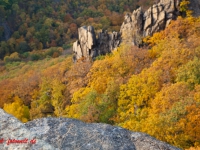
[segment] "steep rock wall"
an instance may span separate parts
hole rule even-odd
[[[160,0],[160,2],[154,5],[144,12],[140,8],[136,10],[131,14],[127,14],[123,23],[121,27],[120,32],[121,32],[123,41],[132,43],[134,45],[139,46],[141,43],[142,38],[148,36],[152,36],[153,34],[166,28],[169,24],[172,19],[176,19],[179,14],[178,8],[181,1],[177,0]]]
[[[107,31],[103,31],[99,33],[97,38],[96,40],[96,35],[94,31],[94,28],[91,26],[85,27],[87,26],[83,26],[78,29],[78,39],[77,41],[73,43],[73,52],[75,53],[74,57],[74,61],[75,61],[83,57],[87,59],[94,58],[99,55],[105,55],[106,53],[110,53],[113,49],[119,46],[121,38],[119,33],[115,32],[108,34]]]

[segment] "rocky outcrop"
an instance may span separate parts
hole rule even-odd
[[[95,54],[96,56],[94,47],[96,46],[96,36],[94,32],[94,28],[91,26],[85,27],[87,26],[84,26],[78,29],[78,41],[74,42],[73,47],[73,52],[75,53],[76,57],[76,59],[79,59],[83,57],[87,58],[92,57],[93,57]]]
[[[115,32],[113,32],[109,34],[108,35],[107,31],[104,31],[104,30],[98,34],[97,46],[96,48],[98,53],[96,54],[99,55],[106,55],[104,54],[109,53],[117,47],[119,46],[121,39],[121,37],[119,33],[114,31]]]
[[[134,10],[132,14],[126,14],[124,21],[122,25],[119,33],[115,32],[108,34],[105,30],[98,34],[98,39],[95,39],[95,34],[92,27],[92,32],[93,36],[90,37],[94,38],[90,41],[97,41],[95,42],[90,42],[86,40],[82,41],[81,37],[85,37],[82,39],[87,39],[87,33],[79,32],[79,39],[75,42],[73,47],[75,54],[74,59],[78,59],[82,57],[88,58],[91,57],[93,58],[99,55],[103,55],[110,52],[118,46],[122,42],[129,43],[136,46],[140,46],[142,43],[142,39],[147,36],[151,36],[155,33],[160,31],[166,28],[170,24],[171,20],[176,19],[179,14],[179,7],[181,0],[160,0],[159,3],[155,4],[147,10],[144,13],[141,8]],[[200,16],[200,0],[190,0],[190,9],[193,10],[193,16]],[[85,29],[86,32],[87,27],[82,27],[78,29],[80,30]],[[89,42],[93,47],[87,47]],[[88,34],[91,32],[87,30]]]
[[[75,55],[74,56],[74,61],[75,61],[83,57],[87,59],[93,58],[99,55],[105,55],[106,53],[110,53],[112,50],[118,46],[119,46],[120,41],[120,37],[119,33],[115,32],[108,34],[106,30],[105,32],[104,30],[98,34],[98,38],[96,40],[96,35],[94,31],[94,28],[91,26],[85,27],[87,26],[83,26],[78,29],[78,39],[77,41],[73,43],[73,51]]]
[[[120,30],[120,33],[114,32],[109,34],[105,31],[98,33],[98,37],[96,40],[96,36],[94,32],[94,28],[90,26],[88,27],[82,27],[78,29],[79,38],[73,45],[73,50],[75,54],[74,59],[75,61],[83,57],[88,59],[93,58],[99,55],[103,55],[110,52],[117,47],[118,47],[121,41],[126,42],[132,43],[133,45],[140,46],[143,37],[150,36],[154,33],[164,29],[168,26],[171,20],[176,18],[179,13],[178,9],[180,2],[179,0],[160,0],[160,2],[150,7],[147,11],[143,12],[141,8],[134,10],[132,14],[125,15],[125,18]]]
[[[100,123],[87,124],[80,121],[74,119],[62,118],[47,118],[39,119],[29,122],[25,124],[22,123],[12,116],[7,114],[0,108],[0,149],[6,149],[10,150],[17,149],[27,149],[32,150],[41,149],[52,150],[56,149],[61,150],[91,150],[95,149],[110,150],[178,150],[178,148],[171,146],[166,143],[159,141],[152,137],[146,134],[137,132],[132,132],[128,130],[122,128]],[[12,142],[14,143],[9,143],[8,141]],[[15,143],[20,142],[22,143]]]
[[[141,44],[142,40],[143,37],[150,36],[154,33],[164,29],[167,27],[172,19],[176,19],[179,13],[178,9],[180,2],[179,0],[160,0],[159,4],[155,4],[146,11],[144,13],[140,8],[136,10],[131,14],[127,14],[123,23],[121,27],[120,32],[122,33],[122,37],[123,41],[134,43],[132,44],[138,46]]]

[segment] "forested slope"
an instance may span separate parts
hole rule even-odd
[[[0,0],[0,60],[14,52],[17,52],[21,54],[28,51],[46,49],[46,48],[59,46],[65,49],[71,46],[72,41],[77,38],[77,28],[83,25],[90,25],[94,26],[96,30],[105,28],[111,31],[118,31],[121,25],[123,18],[125,12],[131,12],[138,7],[142,5],[145,10],[145,7],[150,5],[154,3],[149,0],[119,0],[115,1],[111,0],[70,0],[46,0],[42,1],[38,0]]]
[[[48,49],[37,51],[45,47],[48,48],[48,42],[40,41],[36,38],[37,32],[34,23],[31,25],[32,19],[29,23],[31,28],[34,27],[34,36],[27,40],[25,34],[18,36],[19,38],[12,37],[7,42],[1,42],[1,49],[5,52],[2,56],[15,52],[11,55],[6,57],[0,63],[0,107],[12,114],[24,122],[38,118],[51,116],[56,117],[64,117],[75,118],[87,122],[102,122],[120,126],[135,131],[145,132],[161,140],[181,148],[195,147],[200,146],[200,72],[199,68],[200,64],[200,18],[195,18],[191,16],[189,11],[186,18],[178,17],[177,21],[172,21],[170,25],[163,31],[154,34],[153,37],[146,37],[143,41],[143,47],[139,48],[123,43],[113,53],[103,56],[99,56],[93,61],[85,61],[85,59],[79,59],[77,63],[73,64],[71,55],[61,55],[64,47],[53,47],[62,45],[57,44]],[[17,47],[21,40],[30,48],[31,41],[37,46],[42,46],[31,53],[23,53],[26,51],[18,51]],[[10,7],[8,1],[0,1],[6,14],[7,14]],[[72,24],[80,17],[68,11],[66,15],[72,19]],[[35,23],[39,23],[40,17],[43,11],[39,9],[34,14],[36,19]],[[57,32],[59,26],[51,25],[46,27],[49,34],[54,28]],[[74,6],[85,6],[70,0],[68,7]],[[17,3],[19,8],[25,8],[25,0]],[[47,7],[47,1],[38,1],[38,5]],[[56,23],[65,21],[55,17],[52,21]],[[55,8],[57,3],[61,3],[64,1],[50,1]],[[78,1],[86,6],[94,1],[83,2],[85,1]],[[11,44],[14,48],[6,47],[6,44],[19,41],[19,42]],[[22,25],[12,36],[17,32],[21,32],[21,29],[26,30]],[[65,36],[68,36],[64,30],[59,31]],[[12,12],[5,19],[9,22],[9,18]],[[112,29],[118,26],[118,24],[113,24]],[[109,10],[111,16],[116,13]],[[112,1],[101,1],[106,4]],[[48,33],[46,39],[51,40]],[[44,32],[38,31],[38,35]],[[34,40],[38,40],[38,43],[34,43]],[[26,54],[30,58],[26,60]],[[28,34],[28,30],[23,32]],[[38,61],[38,57],[43,58]],[[60,38],[55,36],[56,40]],[[54,10],[50,15],[54,14]],[[69,40],[63,39],[65,42]],[[2,48],[2,43],[5,47]]]
[[[142,131],[154,136],[159,139],[182,148],[187,148],[200,145],[199,114],[200,114],[200,73],[199,69],[200,61],[200,29],[200,18],[189,17],[184,19],[179,17],[177,20],[172,22],[168,28],[150,38],[143,40],[151,47],[145,48],[141,48],[133,47],[123,44],[115,51],[111,54],[104,56],[100,56],[93,62],[80,60],[75,64],[72,63],[71,56],[67,57],[63,56],[56,58],[48,58],[35,62],[19,62],[7,63],[5,66],[1,65],[0,86],[0,106],[5,110],[25,122],[31,119],[49,116],[57,116],[77,118],[86,122],[103,122],[118,125],[134,131]]]

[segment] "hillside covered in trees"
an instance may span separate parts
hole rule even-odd
[[[39,41],[44,49],[45,46],[50,49],[33,51],[30,55],[34,58],[41,57],[41,59],[32,59],[28,61],[24,61],[20,58],[23,52],[14,50],[10,56],[6,56],[0,63],[0,107],[24,122],[38,118],[45,117],[62,117],[75,118],[87,122],[100,122],[120,126],[133,131],[139,131],[147,133],[155,137],[160,140],[167,142],[175,146],[185,149],[192,147],[200,147],[200,60],[200,17],[196,18],[189,15],[186,18],[178,17],[176,21],[172,21],[170,25],[163,31],[156,33],[151,37],[143,38],[144,46],[140,48],[123,43],[112,53],[103,56],[99,56],[93,61],[87,61],[80,59],[77,63],[73,64],[71,55],[60,55],[63,51],[63,47],[55,47],[49,48],[46,42]],[[108,1],[101,1],[107,8],[111,15],[116,14],[120,15],[121,12],[130,10],[134,8],[124,7],[124,10],[110,10]],[[69,8],[67,16],[72,18],[73,22],[82,16],[76,16],[77,11],[72,13]],[[78,4],[73,1],[66,1],[71,5],[62,5],[70,7],[75,5],[79,7],[79,3],[84,4],[84,1],[78,1]],[[12,7],[5,2],[0,4],[5,6],[3,10],[7,13],[9,7]],[[26,40],[26,36],[19,33],[23,42],[27,42],[27,47],[31,42]],[[46,27],[49,34],[54,28],[57,32],[60,26],[53,28],[51,23],[51,27]],[[17,41],[14,36],[7,41],[3,41],[0,43],[8,44],[11,39]],[[112,29],[121,24],[109,24],[109,28]],[[22,8],[25,0],[18,3],[18,7]],[[37,2],[41,6],[48,3],[45,1]],[[62,3],[62,1],[51,1],[56,8],[56,3]],[[33,34],[37,33],[34,22],[30,21],[35,29]],[[37,17],[37,13],[33,13],[36,19],[40,19],[41,14]],[[67,32],[62,31],[63,36],[68,36]],[[35,35],[32,35],[31,39],[36,41]],[[93,2],[87,0],[86,6]],[[12,12],[6,18],[9,24],[9,16]],[[100,17],[109,17],[104,14]],[[99,24],[95,21],[90,24]],[[21,29],[20,27],[12,36]],[[60,18],[59,22],[65,22]],[[54,14],[54,11],[48,15]],[[54,46],[63,46],[57,44]],[[81,24],[77,24],[76,28]],[[28,31],[23,32],[28,34]],[[23,29],[30,29],[21,27]]]
[[[199,72],[200,58],[200,38],[200,19],[190,17],[185,19],[180,18],[172,23],[166,30],[156,34],[151,38],[145,40],[152,46],[149,50],[142,48],[133,47],[122,44],[114,53],[104,56],[100,56],[93,62],[80,61],[73,65],[71,56],[62,56],[55,58],[46,58],[40,61],[18,62],[7,63],[6,65],[1,65],[0,84],[0,107],[25,122],[37,118],[50,116],[61,117],[70,117],[79,119],[88,122],[101,122],[118,125],[134,131],[140,131],[145,132],[161,140],[165,141],[182,148],[187,148],[200,145],[200,132],[199,128],[200,122],[199,116],[200,112],[200,70]]]
[[[47,49],[46,48],[59,46],[65,49],[69,48],[72,41],[77,38],[77,31],[78,27],[85,25],[92,25],[96,30],[103,29],[107,29],[110,31],[118,31],[121,25],[123,18],[125,12],[131,12],[135,9],[141,5],[145,8],[153,3],[149,0],[119,0],[115,1],[111,0],[66,0],[46,0],[42,1],[38,0],[0,0],[0,59],[2,59],[6,56],[8,56],[14,52],[18,52],[22,58],[27,58],[27,52],[35,50]]]

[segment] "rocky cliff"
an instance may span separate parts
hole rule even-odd
[[[74,61],[83,57],[87,59],[93,58],[99,55],[105,55],[106,53],[110,53],[112,50],[118,46],[119,46],[121,38],[119,33],[115,32],[108,34],[107,31],[101,30],[103,31],[99,33],[97,38],[96,40],[96,35],[94,31],[94,28],[91,26],[85,27],[87,26],[83,26],[78,29],[78,39],[77,41],[73,43],[73,52],[75,53],[74,57]]]
[[[90,27],[82,27],[78,29],[79,39],[73,44],[73,50],[75,54],[74,59],[75,60],[79,59],[83,57],[88,59],[92,57],[93,58],[99,55],[102,55],[110,52],[114,49],[119,46],[122,41],[128,43],[138,46],[142,43],[142,37],[150,36],[154,33],[164,29],[168,26],[171,20],[176,19],[179,14],[179,10],[180,0],[160,0],[160,2],[154,5],[144,12],[139,8],[131,14],[126,14],[124,21],[119,32],[114,32],[108,35],[107,31],[103,31],[99,34],[96,40],[96,35],[93,27],[89,26]],[[196,16],[198,13],[197,9],[199,3],[194,0],[191,0],[191,7],[195,8]]]
[[[138,46],[142,43],[142,38],[147,36],[151,36],[156,32],[160,31],[166,28],[169,24],[171,20],[176,19],[179,14],[179,10],[178,9],[180,2],[179,0],[160,0],[160,2],[156,4],[155,4],[146,11],[144,13],[140,8],[136,10],[131,14],[127,14],[123,23],[121,27],[120,31],[122,35],[122,39],[126,41],[126,42],[130,42],[134,45]]]
[[[62,150],[91,150],[95,149],[108,150],[179,150],[179,149],[168,144],[160,141],[146,134],[137,132],[132,132],[128,130],[122,128],[100,123],[87,124],[80,121],[74,119],[62,118],[48,118],[38,119],[24,124],[19,121],[14,117],[6,113],[0,108],[0,149],[9,150],[19,150],[23,149],[42,150],[55,150],[53,149]]]

